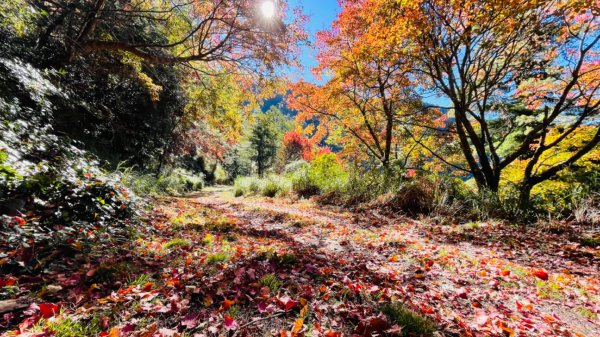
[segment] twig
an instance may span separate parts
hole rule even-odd
[[[270,316],[255,319],[250,322],[247,323],[240,326],[236,332],[234,333],[232,337],[233,337],[237,336],[239,332],[242,329],[247,327],[258,322],[266,320],[280,316],[285,313],[281,312]]]

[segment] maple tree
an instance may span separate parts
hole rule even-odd
[[[369,8],[364,8],[365,2],[343,1],[339,3],[343,9],[330,30],[319,32],[317,38],[319,66],[314,70],[317,74],[324,73],[332,75],[323,86],[302,82],[296,83],[290,95],[290,106],[299,111],[297,118],[299,123],[317,120],[318,124],[308,123],[305,132],[309,133],[314,142],[319,143],[328,136],[344,145],[344,153],[348,156],[355,156],[361,152],[369,157],[374,158],[383,166],[388,168],[395,153],[395,146],[398,142],[399,136],[397,125],[418,115],[419,99],[410,88],[411,84],[406,65],[384,50],[374,52],[368,32],[371,22]]]
[[[307,160],[311,159],[313,149],[313,145],[309,139],[303,136],[298,132],[294,131],[290,131],[284,135],[283,140],[284,162],[289,162],[302,159]]]
[[[531,187],[550,178],[582,157],[600,142],[600,132],[593,136],[568,158],[540,171],[534,172],[544,152],[550,151],[583,124],[591,122],[598,115],[599,99],[598,86],[600,37],[598,3],[593,1],[442,1],[432,0],[395,2],[374,0],[362,2],[367,8],[375,6],[372,30],[379,47],[402,54],[401,62],[410,61],[423,89],[430,89],[448,99],[453,117],[457,120],[452,129],[457,135],[466,166],[452,164],[473,175],[480,189],[498,190],[502,170],[519,158],[525,156],[530,158],[521,185],[521,205],[528,205]],[[548,141],[547,133],[559,125],[563,135]],[[515,145],[511,147],[505,144],[519,136]],[[570,121],[564,121],[565,116],[574,116]],[[517,104],[517,108],[506,103]]]
[[[301,26],[305,18],[300,15],[287,22],[285,16],[287,3],[280,0],[276,18],[264,19],[257,2],[244,0],[192,1],[171,1],[167,2],[145,1],[128,1],[84,0],[71,2],[27,0],[34,7],[46,13],[40,28],[39,46],[44,46],[52,36],[61,36],[68,59],[100,52],[120,52],[130,54],[152,64],[170,64],[196,62],[211,63],[214,69],[226,66],[232,71],[247,71],[274,70],[277,65],[292,63],[297,41],[306,38]],[[139,25],[155,28],[149,31],[138,30]]]

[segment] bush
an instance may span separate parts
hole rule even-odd
[[[288,170],[291,172],[292,188],[295,193],[304,198],[340,190],[348,181],[349,175],[339,163],[335,154],[328,153],[317,156],[313,162],[309,165],[305,164],[301,161],[292,163],[294,166],[286,167],[286,171]]]
[[[261,196],[271,197],[287,195],[291,189],[291,182],[286,178],[279,176],[272,175],[265,179],[261,185],[260,192]]]
[[[227,173],[221,165],[217,165],[215,169],[214,176],[216,185],[217,184],[224,185],[229,183],[230,179]]]
[[[253,194],[258,190],[259,183],[258,178],[254,177],[238,177],[234,183],[234,195],[237,197]]]
[[[356,167],[349,172],[348,179],[342,181],[338,180],[339,184],[331,185],[328,191],[322,195],[318,200],[322,203],[330,204],[355,205],[369,202],[374,200],[380,196],[394,191],[397,184],[397,179],[390,173],[387,177],[378,170],[364,170]]]
[[[291,177],[292,185],[292,189],[299,197],[306,198],[320,194],[320,188],[316,183],[311,177],[309,173],[309,169],[310,168],[306,167],[294,173]]]
[[[234,187],[234,194],[236,197],[261,194],[260,195],[268,197],[273,197],[287,195],[291,189],[292,183],[288,178],[272,175],[263,179],[256,177],[242,177],[235,180]]]
[[[303,160],[297,160],[286,165],[284,169],[284,174],[289,175],[289,174],[293,174],[300,171],[305,169],[309,166],[308,162],[307,162]]]
[[[338,161],[336,155],[332,153],[328,153],[317,156],[311,164],[308,170],[309,179],[318,187],[321,192],[327,192],[337,187],[345,184],[348,180],[348,174]]]
[[[63,256],[77,252],[86,254],[95,246],[101,245],[112,246],[115,241],[130,240],[141,222],[137,220],[138,202],[119,181],[120,177],[103,170],[97,157],[82,149],[83,145],[54,130],[55,112],[62,111],[54,102],[68,99],[68,95],[46,79],[44,74],[29,64],[14,60],[0,59],[0,180],[0,251],[6,252],[23,251],[19,256],[0,266],[0,274],[28,272],[44,269],[46,264],[64,260]]]
[[[167,174],[162,175],[158,177],[152,174],[136,172],[129,168],[121,171],[121,179],[122,183],[132,189],[136,194],[141,195],[176,194],[180,194],[197,191],[201,190],[204,186],[204,181],[202,175],[194,175],[187,171],[180,169],[176,169]]]

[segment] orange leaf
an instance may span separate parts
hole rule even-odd
[[[120,328],[116,327],[114,327],[109,331],[108,336],[109,337],[120,337]]]
[[[230,308],[234,303],[235,305],[235,301],[231,300],[229,300],[225,299],[222,304],[221,306],[221,310],[226,310]]]
[[[152,282],[148,282],[143,286],[142,290],[147,292],[148,291],[152,290],[152,289],[154,285]]]
[[[295,322],[295,323],[291,331],[292,333],[296,333],[300,331],[302,329],[303,325],[303,318],[298,318]]]
[[[301,317],[305,317],[307,312],[308,307],[305,304],[304,307],[301,309],[300,314]]]

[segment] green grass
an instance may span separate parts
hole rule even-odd
[[[143,286],[147,284],[149,282],[154,282],[154,280],[150,276],[146,274],[143,274],[138,276],[134,279],[130,279],[128,283],[133,286]]]
[[[282,284],[280,280],[273,274],[267,274],[259,280],[260,284],[269,288],[272,294],[276,293]]]
[[[481,228],[480,223],[478,222],[470,222],[466,224],[463,226],[467,229],[472,230],[476,230]]]
[[[593,248],[600,247],[600,237],[585,237],[580,240],[580,244],[583,246],[591,247]]]
[[[47,327],[48,325],[49,330],[53,331],[55,336],[60,337],[81,337],[94,336],[101,331],[100,326],[98,319],[94,318],[89,322],[80,322],[69,319],[64,319],[56,321],[48,321]]]
[[[550,281],[546,281],[538,280],[536,283],[538,296],[542,298],[549,299],[559,300],[563,298],[563,296],[560,285],[556,283]]]
[[[283,254],[278,256],[278,258],[277,258],[280,264],[287,265],[291,265],[297,262],[298,258],[295,254],[289,253],[285,253]]]
[[[382,312],[389,317],[390,320],[401,327],[401,336],[432,336],[437,329],[436,325],[430,320],[413,311],[406,308],[400,303],[395,303],[391,304],[387,304],[382,307]]]
[[[225,252],[219,252],[217,253],[209,254],[206,261],[210,264],[221,263],[225,262],[229,260],[229,254]]]
[[[219,218],[209,221],[206,225],[209,229],[222,232],[227,232],[231,231],[236,228],[237,222],[233,219],[232,219],[225,217],[219,217]]]
[[[177,238],[169,241],[164,244],[163,243],[163,248],[168,249],[175,248],[179,248],[189,246],[191,245],[191,242],[189,240],[178,238]]]
[[[578,309],[578,313],[583,317],[587,319],[591,319],[594,320],[598,317],[596,313],[595,313],[589,309],[584,307],[582,307]]]
[[[209,233],[205,235],[206,236],[202,239],[202,243],[205,247],[206,246],[212,247],[214,243],[215,239],[215,237],[211,234]]]

